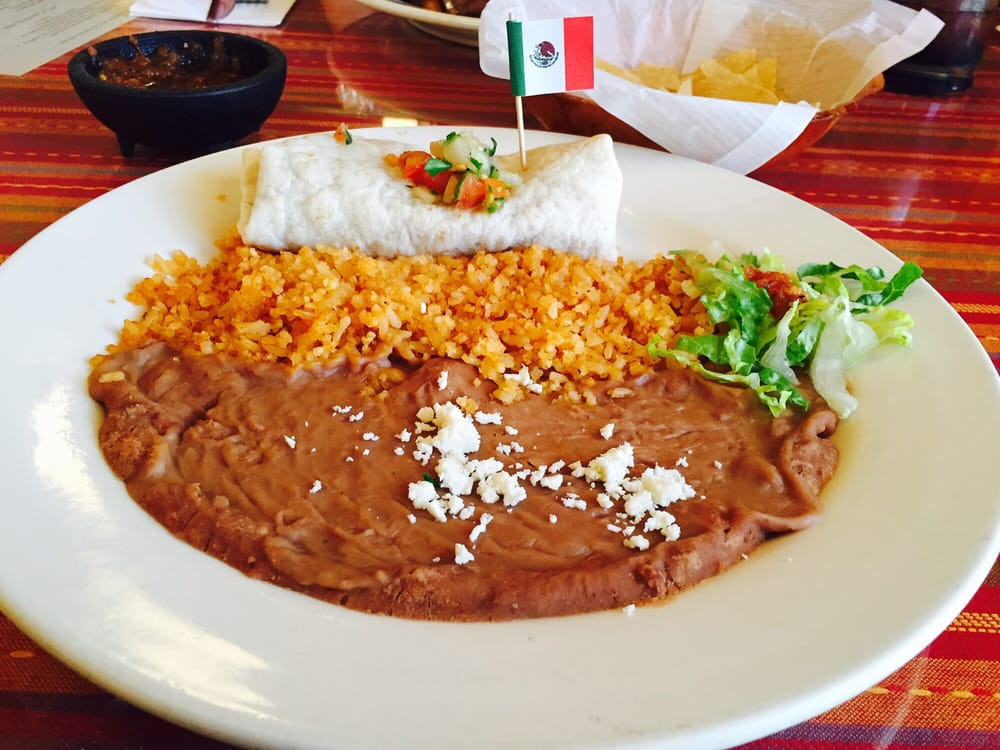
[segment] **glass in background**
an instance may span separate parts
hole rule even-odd
[[[998,20],[998,0],[895,0],[901,4],[916,9],[926,9],[944,22],[944,26],[932,42],[920,52],[885,71],[885,85],[887,90],[904,93],[931,96],[954,94],[967,90],[973,85],[975,71],[982,57],[985,46]]]

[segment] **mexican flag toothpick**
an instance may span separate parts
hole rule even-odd
[[[525,21],[507,20],[507,33],[511,88],[515,101],[522,167],[526,161],[524,142],[523,112],[520,97],[542,94],[591,89],[594,85],[594,34],[593,17],[584,16]]]

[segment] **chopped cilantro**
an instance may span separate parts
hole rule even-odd
[[[431,176],[435,176],[441,172],[451,169],[452,165],[451,163],[445,160],[436,158],[431,158],[424,164],[424,171]]]

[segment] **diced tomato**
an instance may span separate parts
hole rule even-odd
[[[345,123],[340,123],[334,133],[335,140],[346,145],[350,145],[353,139],[347,126]]]
[[[788,274],[775,271],[763,271],[751,265],[743,266],[743,272],[746,279],[767,292],[771,298],[772,302],[771,315],[776,319],[780,319],[796,300],[805,301],[806,297],[802,291]]]
[[[406,151],[399,155],[399,165],[404,177],[415,185],[419,185],[427,188],[439,195],[443,194],[449,179],[453,173],[449,170],[444,170],[432,176],[425,169],[426,163],[432,158],[431,154],[421,151]]]
[[[482,179],[471,173],[466,173],[464,178],[458,187],[458,193],[456,197],[456,202],[459,207],[464,208],[475,208],[483,204],[486,197],[486,186]]]

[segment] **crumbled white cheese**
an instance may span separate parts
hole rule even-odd
[[[416,516],[411,513],[407,515],[407,517],[408,521],[412,524],[416,524],[417,520]]]
[[[443,389],[447,388],[449,373],[447,370],[442,370],[439,374],[437,381],[437,385],[439,389]]]
[[[687,483],[682,474],[675,469],[666,469],[657,465],[644,471],[638,480],[627,482],[625,488],[629,492],[636,492],[642,490],[650,491],[655,506],[662,507],[676,501],[692,498],[695,494],[695,490]]]
[[[380,436],[375,433],[371,432],[367,432],[362,435],[363,440],[372,442],[380,440]]]
[[[311,495],[312,494],[316,494],[322,490],[322,482],[318,479],[313,482],[313,483],[309,491]]]
[[[615,423],[609,423],[600,428],[600,434],[605,440],[609,440],[613,436],[615,428]]]
[[[645,515],[655,509],[652,494],[646,490],[640,490],[627,496],[623,506],[626,513],[633,519],[637,521]]]
[[[497,451],[503,455],[509,456],[513,453],[523,453],[524,449],[522,445],[516,441],[513,441],[509,443],[499,443],[497,446]]]
[[[518,429],[510,425],[506,425],[504,429],[507,434],[513,436],[519,433]]]
[[[439,497],[433,484],[427,481],[411,482],[408,487],[408,498],[415,508],[419,510],[426,510],[436,520],[440,522],[447,521],[445,507]]]
[[[436,466],[436,472],[442,487],[456,494],[467,494],[472,491],[474,481],[469,470],[468,462],[463,455],[447,454],[440,459]]]
[[[433,408],[433,415],[430,420],[424,419],[425,422],[431,422],[437,427],[437,431],[430,439],[432,446],[442,454],[453,453],[467,454],[477,451],[480,446],[480,435],[471,418],[467,415],[455,404],[450,401],[443,404],[435,404]]]
[[[351,405],[336,405],[332,407],[332,412],[335,414],[342,415],[347,414],[351,412],[353,408]]]
[[[408,443],[412,438],[412,434],[408,429],[404,429],[394,437],[404,443]]]
[[[475,558],[473,554],[468,550],[464,544],[456,543],[455,548],[455,563],[459,565],[464,565],[474,560]]]
[[[395,455],[400,456],[404,455],[405,451],[401,446],[396,446],[393,451]]]
[[[544,477],[547,470],[547,465],[542,464],[531,473],[529,479],[532,485],[537,485],[540,480]]]
[[[715,460],[713,463],[714,467],[721,470],[723,468],[723,464],[720,460]]]
[[[446,502],[447,512],[453,516],[459,516],[466,508],[464,501],[460,496],[453,493],[446,493],[443,498],[444,502]]]
[[[642,551],[648,549],[650,545],[649,540],[640,535],[635,535],[629,537],[623,542],[624,546]]]
[[[538,484],[547,489],[556,490],[562,486],[564,478],[558,474],[550,474],[543,477],[539,480]]]
[[[686,468],[690,465],[689,464],[687,458],[682,456],[682,457],[678,458],[674,465]]]
[[[578,461],[568,464],[561,460],[529,470],[516,462],[510,471],[496,458],[470,458],[482,445],[477,425],[502,424],[502,413],[474,411],[475,404],[447,402],[421,407],[417,414],[414,458],[426,466],[436,451],[441,455],[435,466],[436,480],[410,483],[409,498],[415,509],[425,510],[439,522],[455,516],[468,521],[475,513],[475,506],[466,504],[463,498],[471,495],[488,504],[502,503],[509,513],[528,496],[520,481],[528,480],[534,485],[555,491],[563,488],[568,478],[560,472],[567,467],[574,478],[582,478],[598,489],[595,500],[603,510],[613,510],[616,500],[622,503],[622,511],[616,513],[626,524],[607,523],[608,530],[623,535],[625,547],[641,550],[650,548],[650,540],[641,533],[634,533],[639,525],[645,533],[657,531],[667,540],[679,539],[680,531],[673,515],[662,509],[671,502],[692,497],[695,492],[676,469],[649,468],[636,478],[628,476],[635,460],[632,445],[626,441],[586,463]],[[588,502],[573,491],[557,498],[567,508],[586,510]],[[485,512],[470,533],[469,541],[474,545],[494,516]],[[503,455],[525,451],[518,442],[497,444],[497,453]],[[456,546],[456,562],[462,564],[474,559],[465,547],[463,553]],[[607,439],[613,435],[614,425],[610,422],[602,431]],[[406,442],[413,436],[405,430],[395,437]],[[552,512],[548,522],[555,524],[559,518]],[[512,427],[507,434],[517,434]]]
[[[514,507],[526,498],[526,491],[520,485],[515,477],[506,471],[499,471],[481,480],[477,486],[477,493],[483,502],[490,503],[501,501],[507,507]]]
[[[418,437],[417,443],[417,447],[412,454],[413,458],[425,466],[429,461],[433,452],[433,447],[428,440],[427,442]]]
[[[681,531],[674,516],[665,510],[653,510],[649,514],[643,526],[643,530],[647,532],[652,531],[659,531],[667,541],[673,541],[680,538]]]
[[[590,461],[584,469],[583,477],[592,482],[603,482],[607,493],[612,496],[620,494],[621,486],[634,462],[633,450],[630,443],[624,442],[619,446],[609,450]]]
[[[533,381],[530,375],[529,369],[525,366],[520,369],[517,373],[505,373],[504,376],[506,380],[512,381],[533,393],[541,393],[543,389],[541,385]]]
[[[487,477],[504,469],[504,464],[496,458],[486,458],[484,459],[470,459],[468,463],[471,475],[475,481],[481,481]]]
[[[474,526],[470,533],[469,538],[471,542],[475,543],[481,535],[485,532],[487,527],[494,517],[488,513],[483,513],[480,517],[480,519],[476,526]]]
[[[350,422],[357,422],[364,418],[364,411],[360,411],[348,417]]]
[[[296,439],[294,436],[284,435],[284,440],[291,449],[296,449]]]

